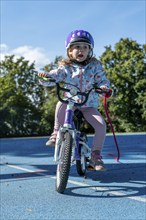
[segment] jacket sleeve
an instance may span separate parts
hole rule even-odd
[[[96,84],[97,82],[98,87],[103,86],[108,86],[106,87],[110,88],[110,81],[106,78],[106,74],[100,62],[98,62],[95,68],[95,74],[94,79]]]
[[[52,70],[49,72],[45,72],[47,75],[48,76],[54,79],[55,79],[56,82],[66,81],[65,80],[67,76],[66,70],[64,66],[63,66],[61,67],[60,67],[56,69]],[[56,84],[54,83],[41,80],[39,80],[39,83],[44,86],[46,87],[53,86]]]

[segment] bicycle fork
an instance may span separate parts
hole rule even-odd
[[[60,156],[59,158],[60,147],[65,147],[65,144],[64,146],[60,146],[64,143],[64,136],[65,132],[69,132],[71,134],[73,141],[72,146],[69,147],[72,147],[72,157],[71,162],[73,162],[77,160],[81,160],[81,156],[79,152],[79,145],[80,143],[83,147],[82,153],[84,153],[86,157],[90,158],[91,151],[90,149],[81,136],[81,132],[79,130],[80,125],[79,125],[76,130],[75,125],[73,119],[73,103],[71,103],[67,105],[67,107],[65,115],[64,125],[61,127],[60,128],[57,135],[55,149],[54,157],[54,161],[57,163],[59,162]]]

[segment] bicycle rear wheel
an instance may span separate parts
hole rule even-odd
[[[67,131],[64,135],[64,137],[60,146],[59,159],[58,165],[57,165],[56,182],[56,191],[60,193],[62,193],[64,192],[66,188],[69,175],[71,163],[72,146],[73,140],[71,134],[68,132]]]

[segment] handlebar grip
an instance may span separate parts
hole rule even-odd
[[[41,76],[37,75],[37,78],[44,81],[51,82],[56,82],[56,80],[48,76]]]
[[[97,93],[102,95],[106,97],[107,98],[109,98],[112,94],[112,89],[110,89],[107,91],[105,91],[101,88],[95,88],[95,92],[97,92]]]
[[[55,84],[56,80],[52,78],[51,78],[47,78],[49,82],[54,82]]]
[[[111,97],[113,91],[111,90],[113,89],[108,89],[110,90],[103,95],[107,98]]]

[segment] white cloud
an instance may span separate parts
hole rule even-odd
[[[1,51],[3,51],[8,50],[8,46],[6,44],[2,44],[0,45]]]
[[[3,60],[5,55],[8,55],[8,51],[9,49],[7,45],[5,44],[0,44],[0,60]]]
[[[32,46],[26,45],[18,47],[19,48],[11,49],[7,46],[9,45],[3,44],[0,45],[1,55],[0,60],[3,60],[6,55],[15,55],[17,59],[19,57],[24,57],[25,59],[30,61],[30,63],[35,62],[36,68],[37,69],[39,69],[43,67],[49,63],[50,63],[50,59],[48,58],[48,54],[41,48],[38,47],[34,48]]]

